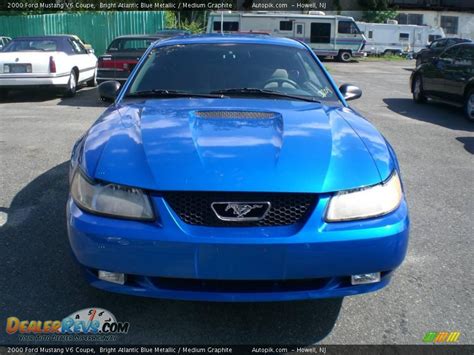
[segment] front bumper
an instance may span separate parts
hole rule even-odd
[[[153,197],[153,203],[160,221],[149,223],[113,219],[89,214],[81,211],[70,198],[67,208],[69,238],[74,255],[83,267],[90,282],[93,286],[109,291],[143,296],[189,300],[224,301],[275,301],[348,296],[377,290],[388,284],[392,273],[403,261],[407,250],[409,221],[407,207],[404,201],[397,210],[384,217],[355,222],[325,223],[323,218],[330,195],[320,196],[316,207],[304,225],[285,227],[248,227],[236,228],[191,226],[182,222],[161,197]],[[350,285],[350,275],[382,271],[382,280],[378,283],[355,286]],[[128,278],[125,285],[118,285],[97,279],[97,270],[125,273]]]
[[[354,58],[358,58],[367,56],[367,53],[366,52],[361,50],[362,51],[354,51],[352,54],[352,55]]]

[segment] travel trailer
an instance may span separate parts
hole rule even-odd
[[[340,16],[327,16],[321,12],[305,14],[291,13],[269,13],[260,11],[252,13],[226,12],[211,12],[208,18],[207,33],[250,32],[268,33],[274,36],[292,38],[307,43],[318,56],[328,56],[335,57],[339,60],[346,62],[350,61],[353,57],[359,57],[364,55],[365,38],[357,26],[352,17]]]
[[[391,54],[416,53],[423,49],[434,40],[440,38],[444,38],[445,34],[442,28],[436,28],[427,26],[409,25],[402,25],[395,22],[393,23],[372,23],[358,22],[356,23],[367,39],[365,50],[368,54]]]

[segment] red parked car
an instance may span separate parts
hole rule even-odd
[[[105,55],[100,56],[98,63],[97,82],[100,83],[111,80],[117,81],[123,84],[127,79],[133,69],[145,51],[152,43],[166,37],[157,34],[153,35],[135,35],[121,36],[114,39],[107,49]]]

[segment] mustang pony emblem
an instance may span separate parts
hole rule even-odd
[[[211,205],[212,208],[217,217],[221,220],[228,221],[235,221],[239,222],[250,221],[258,221],[264,218],[269,210],[271,205],[269,201],[261,202],[263,201],[253,202],[235,202],[213,202]]]
[[[246,205],[235,203],[230,203],[226,206],[225,211],[232,209],[235,216],[236,214],[237,218],[241,218],[248,214],[251,211],[256,208],[261,208],[264,206],[262,205],[255,205],[244,204]]]

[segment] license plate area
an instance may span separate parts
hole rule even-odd
[[[20,64],[14,63],[16,64],[4,64],[3,72],[6,73],[31,73],[32,71],[32,65],[30,64]]]

